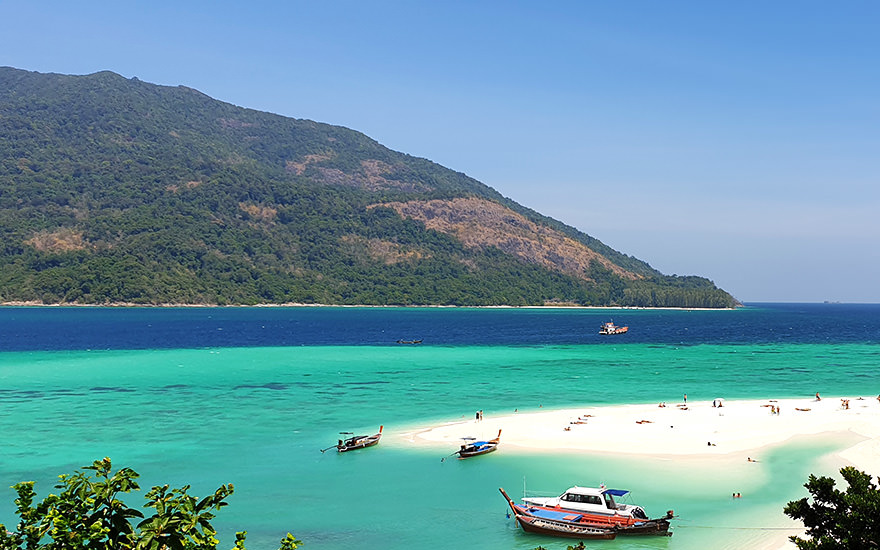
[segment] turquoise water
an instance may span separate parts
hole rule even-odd
[[[106,456],[141,473],[141,486],[192,484],[194,494],[206,494],[224,483],[234,483],[237,490],[217,519],[223,545],[231,547],[235,530],[248,530],[249,549],[273,549],[288,530],[314,549],[394,549],[461,544],[482,549],[563,549],[573,541],[528,535],[515,528],[497,487],[518,498],[525,483],[530,490],[560,491],[573,484],[601,484],[633,490],[634,500],[656,516],[671,508],[678,514],[672,538],[625,538],[597,544],[610,549],[662,548],[679,549],[752,547],[789,530],[793,525],[781,512],[786,501],[806,495],[802,486],[809,473],[831,475],[828,455],[848,442],[818,438],[796,440],[763,454],[760,464],[732,464],[722,458],[714,466],[696,468],[688,462],[647,457],[523,452],[508,448],[478,459],[440,462],[453,449],[409,446],[402,435],[417,426],[472,418],[479,408],[486,417],[520,411],[603,404],[677,402],[685,392],[691,400],[804,397],[820,391],[826,396],[880,394],[880,346],[870,342],[724,344],[708,343],[684,345],[617,340],[600,344],[399,346],[387,345],[216,347],[179,349],[12,351],[0,353],[0,427],[5,435],[0,459],[0,523],[14,524],[13,490],[5,488],[21,480],[36,480],[38,495],[48,494],[57,476]],[[384,424],[386,436],[378,447],[355,453],[318,452],[336,441],[340,430],[371,433]],[[666,322],[675,322],[687,313],[666,312]],[[729,498],[737,490],[744,499]]]

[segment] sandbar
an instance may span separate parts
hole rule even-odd
[[[719,399],[659,404],[612,405],[501,414],[485,411],[481,422],[472,418],[408,431],[404,436],[410,443],[426,445],[431,444],[453,448],[465,437],[493,438],[501,429],[504,449],[517,448],[540,451],[585,451],[604,453],[686,457],[708,457],[725,455],[744,460],[758,460],[762,449],[781,444],[795,437],[823,434],[849,434],[855,443],[838,454],[844,461],[868,473],[880,471],[880,397],[811,397],[802,399],[773,399],[751,400]]]

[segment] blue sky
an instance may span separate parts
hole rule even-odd
[[[188,86],[235,105],[350,127],[393,149],[426,158],[474,177],[520,203],[573,226],[669,274],[705,276],[743,301],[811,301],[880,302],[880,7],[876,1],[604,2],[342,2],[252,1],[0,2],[0,65],[36,71],[79,75],[106,70],[158,84]]]

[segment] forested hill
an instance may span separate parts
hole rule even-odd
[[[84,76],[45,74],[0,67],[0,302],[180,304],[253,304],[282,303],[448,305],[536,305],[552,303],[592,305],[732,307],[737,301],[704,278],[665,276],[639,260],[616,251],[585,234],[517,204],[476,180],[423,159],[390,150],[362,134],[345,128],[256,111],[220,102],[190,88],[159,86],[105,72]]]

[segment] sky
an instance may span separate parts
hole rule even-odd
[[[690,1],[331,1],[83,1],[0,0],[0,65],[35,71],[82,75],[107,70],[161,85],[184,85],[235,105],[352,128],[395,150],[428,159],[475,178],[517,202],[574,227],[668,274],[704,276],[743,302],[880,302],[880,31],[880,2],[791,0],[720,2]]]

